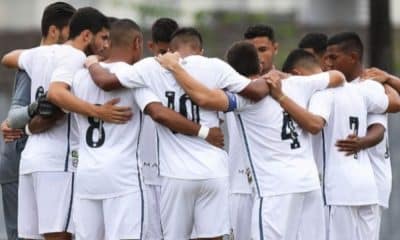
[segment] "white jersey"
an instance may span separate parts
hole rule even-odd
[[[268,96],[256,104],[245,107],[239,113],[239,123],[242,136],[246,149],[247,158],[250,162],[252,169],[257,192],[260,197],[273,196],[284,194],[306,192],[319,189],[320,187],[316,165],[313,158],[310,133],[300,128],[296,122],[290,117],[272,97]],[[316,91],[324,89],[329,85],[329,73],[322,73],[306,77],[296,76],[290,77],[282,81],[282,89],[284,93],[302,107],[307,109],[309,100]]]
[[[139,147],[140,158],[142,163],[142,167],[144,183],[150,185],[161,185],[161,180],[159,174],[159,164],[157,152],[157,138],[156,125],[154,121],[152,120],[150,116],[144,115],[143,122],[142,132]]]
[[[367,127],[367,113],[382,113],[388,108],[388,99],[381,85],[371,81],[366,81],[357,85],[346,83],[342,87],[317,93],[312,97],[309,108],[310,111],[324,118],[326,122],[323,132],[323,139],[317,137],[316,141],[324,142],[320,146],[324,149],[318,152],[322,153],[316,157],[321,164],[323,184],[323,191],[326,204],[331,205],[365,205],[377,203],[377,191],[373,173],[370,161],[366,151],[361,151],[353,156],[347,156],[343,153],[338,151],[335,145],[336,141],[342,139],[346,139],[349,134],[356,134],[361,137],[365,136]]]
[[[228,176],[227,154],[223,150],[211,145],[201,138],[188,136],[172,132],[171,130],[157,123],[158,145],[158,154],[160,165],[160,175],[166,177],[184,179],[206,179],[224,177]],[[172,74],[160,66],[158,62],[153,58],[146,58],[133,65],[128,71],[115,72],[122,85],[126,87],[134,87],[139,80],[146,84],[160,99],[163,105],[173,109],[189,119],[195,122],[208,127],[215,127],[219,126],[219,120],[217,112],[203,109],[197,106],[188,96],[178,84]],[[236,72],[226,63],[218,59],[213,59],[200,56],[188,56],[182,62],[184,68],[195,78],[210,88],[225,88],[233,92],[240,92],[249,84],[250,80],[242,76]],[[141,109],[144,109],[145,105],[140,105]]]
[[[75,148],[76,150],[78,143],[70,129],[73,129],[71,116],[68,113],[67,116],[58,122],[50,129],[44,132],[30,136],[21,157],[20,174],[26,174],[39,171],[69,171],[74,170],[73,161],[76,156]],[[65,68],[64,73],[75,74],[83,65],[86,58],[83,52],[69,45],[56,45],[43,46],[24,51],[20,56],[18,62],[19,68],[23,69],[27,72],[31,79],[31,101],[35,101],[36,97],[46,92],[53,78],[60,67]],[[74,156],[70,156],[72,152]]]
[[[129,106],[134,114],[131,120],[124,124],[116,124],[106,123],[96,118],[80,115],[76,115],[79,131],[79,137],[81,141],[79,150],[80,160],[76,178],[77,184],[76,193],[79,198],[94,199],[102,199],[111,198],[141,190],[141,181],[139,171],[138,147],[140,131],[142,123],[141,113],[135,98],[134,89],[123,89],[106,92],[95,85],[87,69],[83,69],[75,75],[72,87],[74,95],[84,100],[93,104],[103,104],[111,99],[120,98],[119,106]],[[121,62],[103,63],[101,65],[113,71],[126,67],[128,64]],[[147,96],[153,96],[149,93]]]
[[[390,156],[389,147],[388,124],[388,118],[387,114],[369,114],[367,120],[368,126],[375,124],[380,124],[385,127],[385,131],[383,140],[375,146],[367,149],[368,155],[371,161],[372,168],[374,172],[376,182],[378,190],[378,204],[385,208],[389,208],[389,202],[392,186],[392,173]]]
[[[228,139],[228,162],[229,166],[230,188],[230,193],[238,193],[251,194],[252,192],[251,186],[253,179],[249,163],[246,159],[245,154],[245,148],[242,141],[240,139],[240,135],[237,116],[234,112],[225,113],[225,123],[227,127]]]

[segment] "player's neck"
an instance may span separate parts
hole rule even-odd
[[[69,45],[84,52],[85,48],[86,50],[87,44],[88,43],[85,43],[78,38],[73,38],[75,39],[71,39],[64,43],[67,45]]]
[[[40,44],[41,45],[49,45],[56,44],[57,42],[56,40],[49,37],[42,37]]]
[[[134,56],[132,56],[132,53],[131,53],[125,49],[113,48],[112,48],[110,52],[110,56],[108,58],[105,62],[109,63],[116,62],[125,62],[129,64],[132,64],[136,62],[136,60]]]
[[[363,67],[361,63],[359,63],[350,74],[349,73],[346,77],[347,82],[351,82],[356,79],[360,77],[361,76],[363,71]]]

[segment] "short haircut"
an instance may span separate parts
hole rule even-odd
[[[190,44],[190,46],[194,49],[200,49],[200,51],[203,47],[203,42],[202,37],[200,33],[196,28],[190,27],[184,27],[178,29],[172,34],[171,39],[171,43],[174,44],[178,45],[183,44],[185,45]]]
[[[246,41],[240,41],[234,43],[228,50],[226,54],[226,61],[239,73],[244,76],[248,77],[260,74],[260,64],[258,56],[257,50],[254,45]]]
[[[275,42],[274,30],[270,27],[270,26],[258,24],[260,25],[256,25],[248,27],[248,28],[244,34],[244,38],[247,39],[253,39],[259,37],[265,37],[269,38],[270,41]]]
[[[77,10],[77,12],[72,16],[70,24],[70,30],[69,39],[73,39],[79,35],[83,30],[88,30],[94,34],[96,34],[104,28],[109,29],[109,25],[108,18],[95,8],[89,7],[85,7]]]
[[[158,18],[153,24],[151,29],[152,37],[152,41],[156,43],[161,42],[168,43],[171,41],[171,37],[174,32],[178,29],[178,25],[176,21],[172,19],[168,18]]]
[[[343,32],[337,34],[333,36],[328,39],[327,46],[335,45],[339,45],[342,51],[348,53],[352,51],[356,51],[359,55],[359,59],[362,60],[363,54],[363,44],[360,38],[357,33],[353,32]]]
[[[326,50],[327,46],[327,42],[328,38],[326,34],[320,33],[308,33],[301,39],[298,45],[298,47],[302,49],[306,48],[310,48],[313,49],[314,52],[319,55],[323,54]]]
[[[134,41],[135,35],[136,37],[135,32],[137,32],[141,33],[141,30],[139,26],[133,21],[129,19],[122,19],[115,21],[111,26],[110,32],[111,46],[113,47],[117,46],[118,47],[122,47],[129,46]]]
[[[108,22],[110,26],[110,28],[112,24],[118,20],[120,20],[118,18],[110,16],[107,17],[108,21]]]
[[[292,72],[294,68],[300,66],[308,68],[310,67],[319,66],[319,62],[318,61],[314,55],[302,49],[296,49],[292,51],[291,51],[287,57],[283,65],[282,70],[283,72],[290,73]]]
[[[44,11],[42,16],[41,25],[41,32],[43,37],[47,37],[50,26],[52,25],[56,26],[60,30],[66,26],[68,26],[70,20],[73,15],[76,11],[74,7],[67,3],[63,2],[56,2],[47,6]]]

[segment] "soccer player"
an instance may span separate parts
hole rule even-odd
[[[139,147],[141,155],[141,159],[143,162],[143,174],[144,182],[147,186],[147,204],[145,205],[148,210],[149,217],[148,218],[147,230],[144,235],[144,239],[154,240],[155,239],[162,239],[160,208],[161,180],[159,174],[159,166],[156,147],[157,139],[155,124],[149,115],[144,115],[142,133]],[[170,47],[169,46],[172,34],[178,28],[178,24],[173,19],[167,18],[158,18],[153,24],[151,30],[152,39],[147,42],[147,46],[153,55],[163,54],[167,52]]]
[[[152,39],[146,43],[149,49],[152,53],[154,55],[163,54],[167,52],[169,50],[172,33],[178,29],[178,25],[176,21],[172,19],[168,18],[158,18],[153,24],[151,29],[152,35]]]
[[[230,214],[231,232],[233,239],[242,240],[251,239],[251,219],[254,196],[252,187],[253,179],[251,172],[250,166],[245,156],[245,148],[241,141],[237,116],[232,111],[225,113],[225,121],[227,128],[229,138],[228,155],[230,183]],[[261,66],[259,62],[257,50],[254,45],[246,41],[241,41],[233,44],[228,50],[226,56],[226,60],[238,73],[251,79],[259,78]]]
[[[161,215],[164,239],[189,239],[194,225],[196,237],[207,239],[219,239],[229,232],[228,185],[228,177],[227,154],[222,150],[204,145],[204,141],[174,134],[169,130],[157,125],[159,139],[160,174],[163,178],[161,192]],[[192,101],[178,84],[170,73],[159,65],[154,58],[147,58],[133,65],[128,71],[118,72],[114,75],[102,68],[97,64],[92,64],[89,69],[95,81],[99,85],[107,89],[120,86],[131,87],[135,86],[134,82],[141,80],[158,96],[164,105],[168,106],[191,120],[211,127],[219,124],[218,114],[214,111],[209,111],[198,107],[196,102]],[[202,52],[202,39],[200,34],[195,28],[180,28],[172,35],[171,49],[179,51],[185,57],[184,62],[185,66],[193,75],[205,80],[206,85],[217,88],[226,88],[234,92],[239,92],[244,95],[253,95],[253,99],[261,98],[266,95],[268,89],[264,79],[251,82],[237,73],[223,61],[199,56]],[[210,216],[218,216],[218,218],[210,222]],[[227,108],[227,101],[220,104]],[[204,134],[208,131],[205,127]]]
[[[265,25],[255,25],[249,27],[244,34],[244,39],[252,43],[256,48],[258,52],[259,59],[261,66],[261,73],[264,74],[275,68],[273,64],[274,57],[278,52],[278,48],[279,44],[276,42],[273,29],[269,26]]]
[[[317,58],[323,70],[324,68],[324,55],[326,51],[328,38],[326,34],[320,33],[308,33],[301,39],[298,45],[299,48],[307,51],[311,53]]]
[[[317,171],[312,152],[310,133],[317,133],[323,128],[323,120],[319,116],[309,113],[306,109],[309,100],[314,92],[329,87],[335,87],[341,85],[344,81],[344,77],[338,70],[319,74],[309,77],[292,77],[282,80],[282,90],[275,72],[271,70],[269,79],[272,97],[267,97],[255,104],[243,104],[239,100],[239,125],[243,143],[246,148],[246,156],[252,169],[257,195],[252,214],[252,239],[295,239],[299,236],[305,239],[324,239],[325,234],[324,227],[318,229],[310,226],[316,222],[324,222],[322,199]],[[207,107],[223,110],[217,107],[226,100],[216,94],[215,90],[206,89],[198,83],[188,82],[183,85],[189,94],[200,101],[214,96],[213,100],[209,102]],[[166,55],[158,58],[163,65],[168,67],[177,78],[182,75],[182,69],[176,60],[175,63],[166,61],[172,55]],[[292,100],[296,99],[297,103]]]
[[[71,130],[71,118],[68,114],[53,128],[40,134],[33,135],[28,139],[26,147],[22,154],[20,172],[20,187],[19,216],[18,223],[21,237],[30,238],[37,238],[42,235],[47,239],[71,239],[70,221],[71,217],[74,170],[77,164],[77,152],[78,142]],[[108,25],[107,18],[98,11],[92,8],[81,8],[73,16],[70,22],[70,28],[69,41],[62,45],[45,46],[23,51],[15,51],[3,57],[2,63],[13,67],[17,66],[27,71],[32,80],[31,91],[31,102],[35,101],[35,95],[42,95],[49,86],[51,79],[70,80],[75,72],[81,68],[86,57],[83,51],[95,51],[100,52],[106,48],[106,41],[108,37]],[[130,117],[120,117],[132,114],[126,108],[113,106],[116,100],[102,106],[98,106],[81,101],[82,112],[94,117],[99,117],[107,121],[122,122]],[[48,182],[52,183],[49,188]]]
[[[378,203],[379,207],[378,212],[378,229],[376,232],[376,240],[380,239],[379,238],[380,229],[382,214],[385,209],[389,208],[389,202],[392,186],[392,174],[389,148],[388,117],[386,113],[381,115],[372,115],[368,117],[368,124],[370,125],[376,123],[381,124],[385,129],[384,137],[380,143],[374,147],[368,149],[368,154],[371,160],[371,164],[373,169],[378,189]],[[361,78],[376,80],[384,84],[388,84],[398,92],[400,91],[400,79],[397,77],[377,68],[371,68],[365,70]],[[354,142],[357,147],[356,151],[363,145],[358,143],[361,139]]]
[[[377,232],[377,214],[378,192],[370,159],[366,151],[362,150],[351,155],[340,152],[338,148],[346,148],[346,142],[335,140],[348,138],[348,135],[361,138],[366,135],[367,127],[367,114],[374,113],[395,112],[399,110],[399,96],[391,89],[387,89],[387,96],[381,85],[369,80],[357,83],[350,83],[357,81],[362,72],[362,59],[363,49],[361,41],[355,33],[340,33],[328,39],[327,58],[327,67],[342,71],[346,77],[347,82],[342,88],[329,92],[322,92],[314,95],[310,103],[310,111],[323,117],[326,123],[322,137],[318,140],[322,143],[320,154],[317,158],[321,158],[323,174],[323,191],[328,209],[328,239],[375,239]],[[381,140],[372,139],[367,144],[372,146]]]
[[[1,179],[4,214],[8,239],[17,239],[18,235],[17,224],[18,182],[19,162],[21,154],[27,139],[22,130],[16,129],[10,127],[10,116],[12,112],[22,110],[26,112],[30,101],[30,79],[26,72],[22,71],[18,71],[15,78],[14,92],[8,117],[1,125],[2,132],[6,143],[2,151],[2,155],[0,163],[0,173]],[[42,34],[41,45],[49,45],[57,43],[62,43],[67,40],[69,31],[68,22],[75,10],[71,5],[63,2],[57,2],[49,5],[45,8],[42,17],[41,30]],[[41,117],[38,114],[35,121]],[[48,121],[45,125],[51,125]]]
[[[77,170],[76,185],[76,199],[74,213],[74,220],[76,224],[76,239],[142,239],[145,202],[144,189],[141,179],[138,149],[142,124],[142,115],[138,107],[146,103],[146,111],[158,121],[168,126],[172,126],[171,130],[190,134],[197,136],[200,126],[188,120],[171,109],[161,106],[157,97],[147,90],[143,88],[137,91],[130,89],[124,89],[106,92],[97,87],[91,79],[87,69],[83,69],[75,75],[72,85],[72,92],[78,97],[94,104],[102,103],[114,98],[120,98],[123,104],[131,107],[135,113],[133,119],[122,125],[108,124],[95,118],[77,115],[80,137],[83,140],[79,151],[80,155],[80,164]],[[135,49],[135,38],[142,35],[139,26],[131,20],[123,19],[115,22],[111,27],[110,37],[112,45],[109,58],[101,65],[113,71],[123,68],[141,59],[141,47],[136,51],[127,51],[127,49]],[[182,132],[183,126],[188,130]],[[122,141],[121,136],[125,136]]]

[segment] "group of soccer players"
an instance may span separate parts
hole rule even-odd
[[[173,240],[230,238],[241,240],[259,239],[290,240],[378,240],[382,210],[388,207],[391,188],[391,172],[388,145],[387,113],[400,112],[400,79],[380,69],[363,69],[363,44],[356,33],[344,32],[328,37],[323,34],[307,34],[287,57],[281,71],[275,69],[273,59],[279,49],[272,28],[265,25],[250,26],[244,34],[244,39],[235,43],[227,50],[226,61],[203,56],[203,40],[199,31],[191,27],[179,27],[173,19],[161,18],[152,25],[152,38],[147,45],[155,57],[142,58],[144,40],[140,27],[132,20],[107,17],[92,7],[76,9],[63,1],[48,5],[43,13],[41,46],[24,50],[15,50],[3,56],[2,65],[18,69],[12,103],[8,116],[1,126],[6,145],[3,151],[1,168],[13,166],[16,177],[9,173],[11,181],[1,182],[9,239],[49,239],[115,240],[120,239]]]

